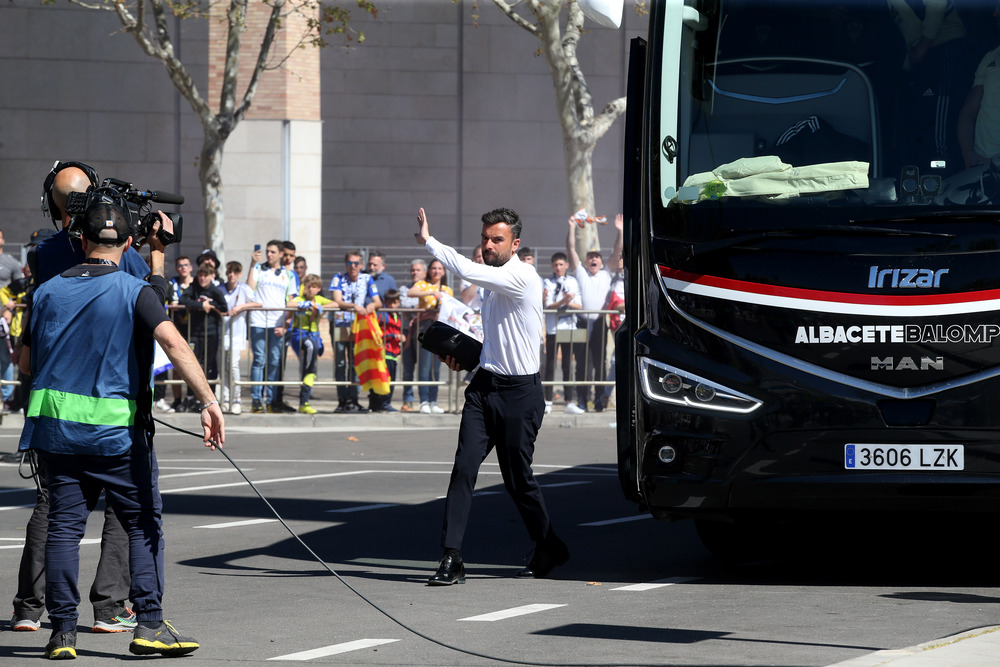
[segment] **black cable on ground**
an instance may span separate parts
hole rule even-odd
[[[443,648],[471,656],[515,665],[532,665],[540,667],[601,667],[610,663],[560,663],[528,661],[494,656],[455,646],[444,642],[415,629],[397,618],[364,595],[333,569],[308,546],[290,527],[266,498],[246,475],[240,467],[228,454],[223,447],[217,445],[216,449],[223,454],[294,539],[320,564],[352,592],[367,604],[404,630]],[[174,430],[194,437],[203,442],[203,435],[181,428],[154,417],[155,422]],[[618,667],[655,667],[655,663],[612,663]],[[664,663],[659,663],[659,667],[672,667]]]

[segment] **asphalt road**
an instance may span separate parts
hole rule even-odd
[[[290,535],[226,459],[187,436],[162,432],[157,437],[167,545],[166,617],[203,644],[183,665],[285,661],[346,665],[493,665],[492,657],[535,664],[740,665],[828,665],[884,649],[906,647],[1000,621],[1000,588],[990,524],[957,527],[942,523],[882,524],[855,530],[848,524],[815,529],[807,549],[794,529],[780,556],[737,566],[723,564],[702,548],[691,522],[656,523],[622,499],[615,470],[611,428],[542,428],[535,464],[557,530],[572,549],[572,560],[545,581],[514,580],[511,574],[526,561],[531,545],[502,484],[493,455],[484,463],[464,551],[468,583],[440,589],[424,585],[439,559],[440,522],[455,437],[454,427],[368,431],[359,429],[256,427],[251,419],[230,425],[227,450],[297,535],[371,605],[322,566]],[[0,464],[0,567],[3,595],[12,596],[32,491],[12,464]],[[93,611],[83,602],[76,665],[105,664],[111,659],[134,659],[127,652],[128,635],[90,634]],[[13,664],[14,657],[40,657],[49,632],[17,633],[0,630],[0,664]],[[82,551],[81,582],[85,597],[97,559],[100,517],[93,518]],[[13,452],[17,434],[0,430],[0,452]]]

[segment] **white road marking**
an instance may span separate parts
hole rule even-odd
[[[252,519],[250,520],[245,520],[207,525],[195,526],[193,528],[216,529],[237,527],[277,522],[277,519]]]
[[[173,478],[208,475],[226,473],[238,473],[233,467],[228,469],[219,469],[205,470],[194,472],[163,474],[159,476],[159,480]],[[244,469],[245,472],[253,469]]]
[[[347,513],[395,507],[399,505],[397,504],[382,503],[384,504],[375,504],[343,508],[327,510],[328,513]]]
[[[357,640],[287,655],[268,658],[268,660],[275,661],[304,661],[349,652],[400,641],[397,639],[362,639]]]
[[[565,604],[530,604],[480,615],[459,619],[461,621],[495,621],[548,610],[561,607],[568,606]]]
[[[578,485],[589,484],[592,482],[588,481],[584,481],[579,481],[562,482],[551,484],[539,484],[543,488],[552,488],[572,486]]]
[[[450,471],[406,470],[359,470],[334,473],[259,480],[250,480],[256,485],[272,483],[300,481],[345,476],[369,474],[423,474],[450,475]],[[239,482],[174,489],[161,489],[161,494],[188,492],[243,486],[247,486],[246,480]],[[491,472],[481,471],[479,475],[499,475],[499,472]]]
[[[648,519],[653,519],[652,515],[637,515],[608,520],[579,524],[579,526],[588,526],[592,527],[610,525]]]
[[[86,538],[81,540],[80,545],[85,545],[100,544],[101,540],[100,538]],[[0,550],[5,549],[23,549],[23,538],[12,538],[15,539],[20,539],[21,543],[14,545],[8,545],[0,546]]]
[[[34,508],[35,504],[33,502],[32,504],[9,506],[0,506],[0,511],[6,511],[13,510],[30,508]]]
[[[687,583],[696,579],[692,577],[677,577],[659,580],[652,582],[627,585],[610,589],[617,591],[630,591],[637,592],[646,591],[682,583]]]
[[[294,481],[300,481],[352,475],[367,474],[376,471],[364,470],[353,471],[304,476],[291,477],[260,480],[253,480],[254,485]],[[238,482],[176,489],[161,489],[161,494],[173,493],[177,493],[243,486],[248,486],[246,480]]]
[[[449,472],[454,464],[454,460],[442,461],[383,460],[338,459],[294,459],[295,464],[356,464],[369,465],[446,466]],[[541,464],[534,462],[531,467],[536,470],[545,469],[551,469],[557,471],[569,471],[572,476],[581,476],[578,471],[586,471],[595,473],[599,476],[617,476],[617,468],[595,465],[587,465],[581,466],[550,464]],[[195,463],[205,461],[201,458],[176,458],[158,459],[161,469],[170,464],[185,462]],[[270,459],[253,458],[237,460],[237,464],[260,463],[289,463],[291,459]],[[482,468],[499,468],[499,464],[492,461],[483,461]],[[309,432],[315,432],[314,428]]]

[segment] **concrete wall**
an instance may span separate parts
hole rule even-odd
[[[394,2],[373,21],[358,22],[367,35],[364,45],[346,52],[333,47],[323,53],[324,179],[324,246],[375,245],[389,248],[390,267],[402,269],[405,258],[421,254],[411,244],[416,208],[425,206],[437,236],[464,249],[478,243],[481,213],[497,206],[514,207],[526,222],[522,243],[549,250],[563,246],[570,207],[551,76],[543,57],[536,55],[538,40],[503,16],[490,2],[478,2],[478,20],[471,2]],[[590,23],[578,53],[598,110],[624,93],[628,39],[646,32],[646,19],[626,10],[625,30],[611,31]],[[619,122],[598,145],[594,157],[596,201],[601,213],[612,216],[620,209],[623,123]],[[606,246],[614,240],[611,228],[600,230]]]
[[[297,146],[308,145],[292,166],[293,188],[322,188],[322,249],[295,238],[311,222],[293,222],[290,234],[315,271],[321,254],[323,277],[340,268],[344,247],[388,247],[391,268],[423,253],[411,241],[416,208],[427,207],[437,236],[464,249],[478,242],[479,214],[498,205],[516,208],[525,220],[524,243],[545,249],[562,246],[569,207],[551,77],[543,58],[536,56],[537,40],[481,0],[476,21],[469,0],[392,0],[382,3],[377,21],[355,12],[355,28],[365,30],[366,42],[346,50],[335,45],[321,51],[321,127],[300,125],[291,137]],[[16,0],[0,5],[0,214],[9,245],[26,239],[31,230],[47,224],[37,209],[42,179],[55,159],[75,159],[90,163],[104,176],[120,177],[142,187],[178,192],[186,196],[184,254],[195,255],[205,246],[197,168],[202,129],[187,104],[174,91],[161,65],[143,54],[130,36],[118,33],[117,19],[105,13],[87,11],[62,3],[44,7],[31,0]],[[611,31],[591,24],[578,53],[598,108],[623,93],[628,38],[645,32],[645,20],[627,11],[625,31]],[[228,218],[241,226],[227,230],[227,253],[240,261],[259,231],[247,225],[243,212],[271,210],[276,205],[249,181],[224,183]],[[612,216],[621,206],[621,122],[598,145],[594,156],[598,212]],[[202,91],[207,88],[207,27],[204,22],[176,22],[183,35],[176,45]],[[225,174],[246,173],[254,166],[240,148],[258,140],[273,143],[273,129],[262,119],[239,129],[226,149]],[[319,212],[296,210],[292,220],[306,221]],[[606,246],[613,240],[610,228],[601,231]],[[291,207],[302,206],[305,198],[292,197]],[[277,177],[268,169],[265,190]]]
[[[181,193],[189,200],[184,209],[189,224],[185,230],[189,245],[204,247],[199,212],[200,193],[196,165],[200,144],[200,127],[169,84],[161,65],[141,53],[131,36],[116,34],[117,20],[106,13],[85,11],[62,3],[51,6],[21,0],[0,6],[0,214],[9,245],[25,241],[32,230],[53,224],[40,213],[39,202],[44,177],[55,160],[78,160],[94,166],[102,178],[112,176],[134,183],[137,187]],[[204,77],[204,42],[197,31],[183,25],[182,56],[196,78]]]

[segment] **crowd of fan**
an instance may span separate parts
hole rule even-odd
[[[332,276],[324,296],[321,276],[308,272],[307,263],[291,241],[273,240],[254,250],[245,277],[242,263],[230,260],[223,269],[215,252],[208,248],[196,257],[177,256],[167,307],[177,327],[190,342],[226,413],[242,413],[241,359],[249,345],[251,413],[317,413],[310,403],[317,376],[317,361],[326,351],[320,323],[326,318],[332,347],[338,404],[335,413],[406,411],[433,414],[446,412],[437,404],[441,362],[436,356],[419,351],[419,334],[436,321],[442,300],[453,296],[477,313],[482,307],[484,290],[463,282],[457,295],[449,285],[444,266],[437,260],[413,259],[409,268],[409,282],[400,285],[386,270],[386,254],[374,249],[365,259],[360,249],[346,252],[343,271]],[[619,270],[614,273],[604,267],[600,252],[591,252],[582,263],[572,246],[572,225],[566,251],[551,255],[552,274],[543,281],[547,339],[541,341],[547,413],[552,411],[555,367],[561,364],[563,380],[604,382],[607,327],[603,316],[573,312],[623,308],[621,270],[621,219],[616,221],[618,235],[610,264]],[[0,335],[8,342],[0,346],[0,378],[14,380],[15,348],[10,344],[19,334],[22,310],[18,308],[30,277],[17,259],[3,252],[4,237],[0,230]],[[373,315],[382,334],[384,363],[390,380],[388,395],[369,391],[367,408],[359,402],[361,390],[355,370],[353,327],[355,318],[364,318]],[[192,395],[182,396],[182,383],[169,383],[169,364],[156,368],[155,407],[160,412],[198,411],[201,407]],[[564,387],[565,412],[576,414],[604,410],[611,387],[594,384],[594,401],[590,403],[590,385],[576,384],[574,401],[569,386]],[[283,390],[289,350],[299,358],[298,408],[286,403]],[[2,385],[4,410],[20,410],[19,390],[13,383]],[[579,343],[557,333],[567,329],[588,331]],[[518,252],[519,260],[535,265],[534,251],[524,245]],[[404,386],[399,409],[391,401],[397,381]],[[30,245],[41,241],[45,231],[34,233]],[[479,247],[472,252],[474,261],[483,262]]]

